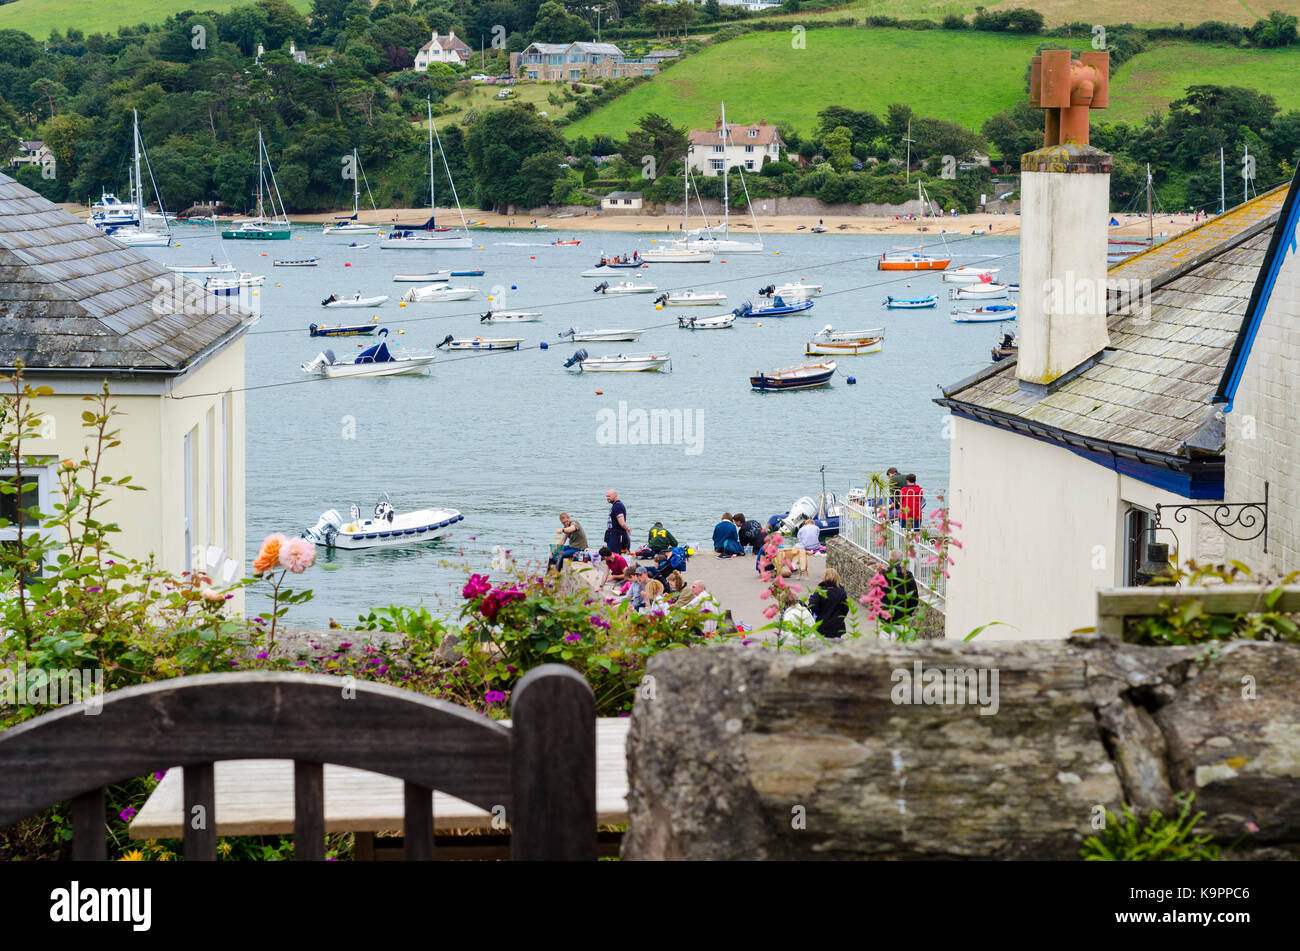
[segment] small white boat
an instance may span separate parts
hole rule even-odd
[[[957,300],[985,300],[1004,299],[1008,298],[1008,288],[1007,284],[989,283],[980,283],[969,285],[961,285],[950,289],[950,299]]]
[[[318,258],[314,257],[309,258],[288,260],[283,260],[273,259],[273,265],[279,267],[313,267],[318,266]]]
[[[658,371],[670,364],[670,355],[653,353],[607,355],[593,358],[588,355],[586,349],[580,349],[563,365],[567,368],[575,367],[583,372],[629,372]]]
[[[987,234],[987,229],[974,229],[970,232],[972,236],[983,236]]]
[[[772,297],[779,296],[788,300],[810,299],[819,296],[823,290],[823,284],[806,283],[802,282],[796,283],[789,283],[781,285],[770,285],[759,290],[759,297]]]
[[[884,328],[859,331],[835,331],[828,325],[819,332],[806,344],[806,355],[852,355],[881,352],[883,346]]]
[[[919,298],[896,298],[888,295],[882,305],[888,309],[923,309],[936,307],[938,303],[938,297],[934,295],[930,295]]]
[[[173,243],[170,233],[156,232],[147,231],[135,226],[110,226],[103,229],[103,234],[129,247],[169,247]]]
[[[827,325],[815,335],[815,337],[834,342],[839,341],[846,341],[883,336],[885,328],[877,328],[861,330],[835,330],[831,325]]]
[[[395,353],[389,350],[386,339],[388,332],[385,327],[379,330],[379,342],[364,350],[352,362],[344,362],[337,359],[332,350],[325,350],[312,361],[301,366],[302,372],[319,375],[326,378],[370,377],[423,374],[437,358],[436,354],[423,354],[401,348]]]
[[[237,277],[212,277],[208,279],[206,286],[209,290],[219,290],[243,287],[263,286],[265,279],[264,275],[253,275],[248,272],[240,272]]]
[[[332,294],[321,302],[323,307],[332,308],[364,308],[381,306],[389,300],[389,296],[383,295],[362,298],[358,292],[353,298],[341,298],[336,294]]]
[[[420,273],[402,273],[394,274],[393,282],[422,283],[432,283],[449,281],[452,275],[451,270],[447,269],[439,271]]]
[[[586,331],[580,331],[575,328],[557,335],[563,337],[569,337],[575,342],[629,342],[637,340],[645,331],[637,329],[601,329]]]
[[[606,281],[594,288],[594,292],[609,295],[648,294],[654,292],[657,288],[652,283],[638,284],[628,281],[623,281],[613,285]]]
[[[448,350],[469,350],[492,351],[519,350],[524,338],[486,338],[480,337],[460,339],[455,339],[452,335],[448,335],[443,341],[436,345],[437,349],[446,346]]]
[[[367,243],[359,244],[355,242],[351,242],[347,247],[347,249],[365,249],[371,246]]]
[[[235,268],[231,263],[217,264],[214,259],[211,264],[190,266],[180,265],[166,265],[167,269],[178,274],[214,275],[223,274],[235,274]]]
[[[540,321],[542,316],[541,312],[515,311],[489,311],[480,317],[480,323],[503,323],[536,322]]]
[[[455,287],[444,284],[432,284],[422,287],[410,289],[402,295],[401,300],[409,302],[444,302],[469,300],[475,297],[479,293],[478,289],[469,287]]]
[[[722,304],[727,299],[726,295],[720,292],[697,292],[692,289],[678,292],[667,292],[656,299],[655,303],[673,306],[709,306]]]
[[[1002,268],[982,268],[966,266],[944,270],[941,276],[941,280],[948,283],[969,284],[981,282],[991,282],[991,276],[999,272]]]
[[[1017,313],[1017,308],[1015,304],[992,304],[987,306],[970,308],[962,308],[951,310],[950,315],[953,322],[972,322],[976,323],[989,322],[1002,322],[1016,319]]]
[[[351,550],[401,546],[436,540],[447,535],[453,525],[463,520],[463,516],[458,510],[446,508],[418,510],[398,515],[393,509],[388,494],[384,492],[375,508],[373,518],[360,518],[359,506],[354,503],[350,506],[350,518],[345,522],[337,511],[332,509],[322,514],[315,526],[303,532],[302,537],[324,547]]]
[[[713,252],[706,250],[697,250],[681,247],[664,246],[639,253],[640,259],[646,263],[652,264],[689,263],[709,263],[713,257]]]
[[[702,317],[678,317],[679,328],[696,330],[719,329],[726,329],[734,326],[736,319],[736,314],[730,314]]]

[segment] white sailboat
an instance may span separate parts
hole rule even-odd
[[[462,223],[460,231],[449,228],[437,229],[435,222],[436,197],[434,189],[434,162],[433,149],[436,132],[432,119],[431,101],[428,105],[431,217],[421,228],[408,228],[391,231],[379,239],[381,249],[410,249],[425,250],[470,249],[473,245],[444,153],[438,137],[438,146]]]
[[[373,225],[359,222],[359,197],[360,175],[364,175],[355,147],[352,154],[352,178],[354,182],[354,205],[353,214],[349,217],[337,220],[335,224],[328,224],[323,227],[322,236],[334,239],[343,238],[351,240],[354,236],[376,234],[381,230],[376,209],[376,221]],[[373,196],[371,196],[372,211],[374,209]],[[370,193],[367,181],[368,197]]]
[[[639,253],[640,260],[646,264],[695,263],[709,263],[713,257],[713,252],[706,248],[689,247],[679,240],[660,244],[655,248]],[[684,181],[685,185],[683,207],[684,214],[683,223],[683,232],[688,231],[690,190],[689,183],[689,158],[684,156]]]
[[[752,205],[748,200],[747,186],[744,182],[743,169],[740,173],[742,185],[751,214],[756,240],[739,240],[729,236],[729,175],[728,162],[724,160],[723,177],[724,194],[723,201],[724,221],[717,233],[707,226],[694,236],[689,236],[682,246],[711,251],[717,253],[758,253],[765,250]],[[725,102],[721,106],[722,129],[724,148],[729,145],[729,129],[725,116]]]
[[[224,230],[220,233],[222,240],[289,240],[291,233],[291,226],[286,214],[266,149],[260,126],[258,132],[258,187],[256,197],[256,213],[252,218],[241,220],[238,228]],[[266,189],[268,174],[274,198],[269,195]],[[266,217],[266,203],[269,199],[271,218]]]
[[[146,152],[145,156],[160,211],[160,216],[147,216],[143,213],[144,205],[144,194],[141,173],[141,157],[143,145],[139,130],[138,111],[133,109],[133,167],[131,187],[131,202],[141,213],[137,224],[118,225],[104,224],[104,233],[123,244],[132,247],[169,247],[173,241],[161,195],[158,190]],[[158,232],[149,230],[145,225],[147,221],[153,220],[162,219],[163,230]]]

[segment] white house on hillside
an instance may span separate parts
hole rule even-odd
[[[473,51],[468,45],[456,38],[454,31],[448,35],[440,38],[436,30],[434,30],[430,41],[420,48],[414,59],[414,71],[425,72],[431,63],[443,63],[455,66],[465,65]]]
[[[951,411],[950,504],[962,549],[955,553],[947,597],[947,637],[956,639],[993,620],[1009,625],[987,628],[980,638],[1058,638],[1096,622],[1096,589],[1134,584],[1153,540],[1169,544],[1174,561],[1218,561],[1231,551],[1227,534],[1209,520],[1210,511],[1179,506],[1256,501],[1270,481],[1270,516],[1279,497],[1294,505],[1296,465],[1300,463],[1294,383],[1300,272],[1291,253],[1267,314],[1239,395],[1239,409],[1256,416],[1261,436],[1243,452],[1241,427],[1228,426],[1211,401],[1243,337],[1242,322],[1265,261],[1279,260],[1269,249],[1287,188],[1277,188],[1105,271],[1109,155],[1078,146],[1080,167],[1098,162],[1077,180],[1043,184],[1053,169],[1033,170],[1031,153],[1025,157],[1018,354],[943,389],[938,403]],[[1284,530],[1270,520],[1269,547],[1297,568],[1295,520]],[[1098,274],[1110,289],[1100,302],[1083,292]]]
[[[175,573],[214,565],[218,581],[226,570],[236,579],[244,572],[245,520],[244,465],[244,336],[253,315],[236,307],[189,306],[188,301],[210,301],[214,296],[78,220],[6,175],[0,175],[0,373],[9,374],[20,360],[27,382],[52,387],[53,395],[38,397],[32,408],[44,412],[41,438],[24,442],[26,491],[34,492],[45,512],[55,499],[55,470],[60,459],[81,457],[88,440],[80,423],[86,396],[98,394],[106,380],[117,409],[121,444],[105,456],[105,474],[131,477],[145,492],[114,490],[101,518],[122,526],[113,546],[126,556],[143,559],[153,556],[162,568]],[[13,520],[16,496],[5,495],[4,514]],[[0,529],[0,543],[12,539],[15,529]],[[242,608],[242,595],[230,604]]]
[[[759,171],[766,161],[778,161],[783,144],[775,126],[769,126],[763,119],[756,125],[741,125],[730,122],[724,131],[720,117],[712,130],[692,130],[689,134],[688,162],[691,170],[707,176],[721,175],[726,170],[739,166],[746,171]]]

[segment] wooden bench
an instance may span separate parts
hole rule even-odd
[[[72,801],[74,860],[107,859],[105,787],[131,778],[179,766],[183,768],[184,853],[187,860],[216,859],[217,824],[214,763],[219,760],[292,760],[295,859],[323,861],[325,848],[324,767],[325,763],[398,778],[403,784],[405,858],[430,861],[435,855],[433,792],[439,790],[492,814],[503,814],[510,828],[510,857],[517,860],[593,860],[596,856],[596,721],[593,691],[578,673],[562,665],[545,665],[528,673],[513,690],[510,727],[459,706],[388,686],[325,675],[254,672],[198,675],[137,686],[107,694],[98,715],[88,715],[79,705],[50,712],[0,734],[0,828],[66,800]]]

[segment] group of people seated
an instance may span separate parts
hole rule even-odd
[[[742,514],[724,513],[721,519],[715,526],[713,532],[713,545],[715,553],[720,557],[732,557],[744,554],[747,547],[755,554],[758,554],[764,543],[765,533],[761,524],[757,520],[748,519]]]

